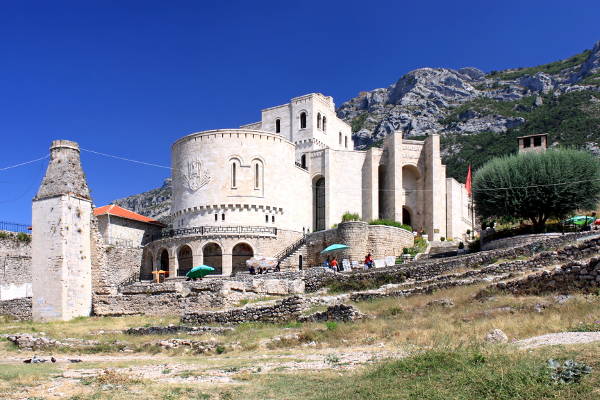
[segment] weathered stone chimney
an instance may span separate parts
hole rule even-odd
[[[81,166],[79,145],[75,142],[64,140],[57,140],[52,142],[50,150],[50,161],[41,185],[32,203],[32,287],[33,303],[32,312],[34,321],[69,320],[75,317],[91,315],[92,301],[90,225],[92,210],[92,204],[89,189]]]

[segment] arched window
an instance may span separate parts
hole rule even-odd
[[[304,112],[303,111],[300,115],[300,127],[301,129],[305,129],[306,127],[306,113]]]
[[[342,145],[342,134],[343,133],[339,132],[339,144]]]
[[[231,165],[231,186],[232,188],[236,188],[237,186],[237,165],[236,161],[233,161]]]
[[[301,157],[301,166],[304,170],[305,169],[307,168],[306,159],[306,154],[303,154]]]
[[[326,118],[327,117],[323,116],[322,121],[322,130],[325,131],[326,131]]]
[[[321,127],[321,115],[322,114],[318,113],[317,118],[317,128],[320,129]]]
[[[348,137],[346,136],[345,138],[344,136],[344,140],[345,148],[348,148]]]
[[[263,169],[262,162],[259,160],[254,160],[253,163],[254,185],[254,189],[260,189],[262,185],[263,175]]]
[[[280,119],[276,119],[275,124],[275,131],[276,133],[280,133],[281,131],[281,123]]]

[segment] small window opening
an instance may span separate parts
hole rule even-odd
[[[531,147],[531,138],[524,138],[524,142],[523,140],[524,146],[526,148]]]
[[[271,222],[274,223],[275,222],[275,218],[274,214],[271,218]]]
[[[260,172],[259,165],[257,162],[255,165],[255,189],[259,189],[260,185]]]
[[[269,221],[269,216],[267,215],[265,215],[265,222],[268,223]]]
[[[306,154],[303,154],[301,157],[301,166],[304,170],[305,169],[307,168],[306,161]]]
[[[306,113],[304,112],[303,111],[300,115],[300,127],[301,129],[305,129],[306,127]]]
[[[534,137],[534,139],[533,143],[534,147],[538,147],[541,146],[542,142],[542,137],[540,136],[536,136],[538,137]]]
[[[235,162],[233,162],[232,165],[231,178],[231,182],[232,188],[236,188],[237,172],[237,166]]]
[[[323,116],[322,121],[322,129],[325,133],[326,129],[326,118],[327,117]]]
[[[317,118],[317,128],[320,129],[321,127],[321,115],[322,114],[318,113]]]
[[[344,142],[345,148],[348,148],[348,137],[346,137],[348,136],[344,137]]]
[[[281,129],[281,123],[280,119],[276,119],[275,124],[275,131],[276,133],[280,133]]]
[[[214,216],[214,220],[217,221],[218,221],[218,214],[215,213]]]
[[[223,222],[225,219],[225,215],[224,212],[221,216],[223,217],[221,218]]]
[[[340,131],[339,136],[339,144],[342,145],[342,134]]]

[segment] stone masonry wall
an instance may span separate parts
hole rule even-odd
[[[8,316],[14,318],[18,320],[31,320],[32,316],[32,297],[25,297],[23,298],[18,298],[7,300],[0,301],[0,315],[4,316]]]
[[[31,242],[17,239],[17,234],[12,232],[0,231],[0,300],[7,300],[31,296]]]

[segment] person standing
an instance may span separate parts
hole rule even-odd
[[[330,267],[336,272],[339,272],[338,265],[338,263],[335,256],[334,256],[330,263]]]

